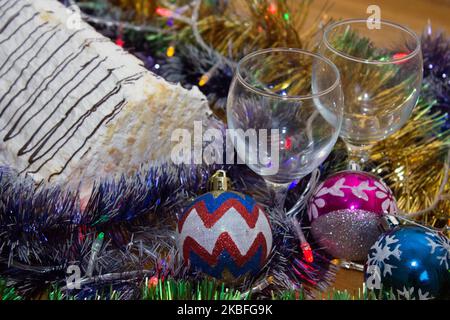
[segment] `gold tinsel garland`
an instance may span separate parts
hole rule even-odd
[[[227,1],[202,1],[170,1],[116,0],[112,2],[124,9],[135,13],[134,18],[136,23],[155,23],[155,19],[161,19],[159,25],[163,27],[168,18],[155,14],[160,7],[172,11],[173,25],[171,29],[176,35],[178,41],[195,42],[204,48],[206,46],[229,61],[236,61],[250,51],[270,47],[294,47],[313,50],[317,44],[313,41],[319,30],[319,26],[330,22],[325,13],[328,3],[323,7],[315,21],[308,20],[312,0],[300,1],[272,0]],[[432,226],[442,227],[449,224],[450,196],[450,183],[448,183],[448,152],[450,141],[450,132],[440,132],[440,128],[445,120],[441,114],[429,114],[433,102],[421,100],[416,107],[410,119],[403,128],[388,138],[378,143],[372,150],[371,159],[378,165],[373,169],[374,173],[384,178],[395,194],[400,209],[406,216]],[[182,13],[176,13],[178,8],[184,8]]]
[[[328,5],[328,3],[321,9],[317,18],[313,21],[308,20],[312,0],[297,1],[293,0],[256,0],[240,1],[236,0],[226,1],[214,0],[204,1],[199,0],[187,1],[179,1],[157,0],[153,1],[133,0],[116,0],[111,2],[118,6],[125,12],[132,12],[132,22],[139,24],[145,23],[154,24],[156,18],[161,18],[162,26],[168,18],[173,19],[172,30],[177,31],[177,38],[187,39],[193,36],[194,25],[205,42],[219,53],[233,60],[237,60],[248,52],[258,49],[270,47],[285,47],[312,48],[313,44],[311,42],[318,30],[319,24],[317,20],[324,19],[323,13]],[[198,11],[195,10],[198,4]]]
[[[310,46],[310,42],[315,32],[317,32],[317,24],[312,24],[309,28],[305,28],[305,23],[308,16],[311,1],[302,1],[294,3],[281,0],[274,1],[260,0],[249,1],[234,3],[234,11],[230,10],[221,17],[217,16],[209,16],[199,20],[198,25],[199,30],[204,39],[219,52],[236,60],[251,51],[263,48],[272,47],[289,47],[306,48]]]
[[[371,157],[378,165],[373,171],[384,178],[395,193],[399,208],[404,212],[405,216],[416,219],[426,224],[438,227],[442,227],[448,224],[450,205],[450,199],[445,195],[450,191],[450,186],[448,182],[448,153],[450,142],[450,131],[439,132],[445,120],[444,116],[440,114],[430,114],[431,103],[421,100],[416,107],[410,119],[402,129],[377,144],[372,151]]]

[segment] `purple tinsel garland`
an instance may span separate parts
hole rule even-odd
[[[433,36],[429,30],[422,38],[422,42],[424,65],[424,82],[425,86],[424,95],[430,99],[433,103],[432,112],[440,112],[446,114],[446,122],[442,129],[444,131],[450,129],[450,121],[449,117],[450,107],[450,39],[442,33]]]
[[[44,284],[53,283],[64,287],[67,267],[71,265],[80,266],[81,270],[86,271],[92,245],[96,234],[103,231],[108,242],[99,254],[97,274],[114,274],[119,276],[101,283],[92,283],[94,290],[89,283],[83,286],[83,293],[92,292],[124,280],[120,275],[131,270],[142,270],[130,281],[130,285],[120,287],[131,294],[130,286],[136,289],[143,276],[160,275],[158,270],[149,270],[146,266],[161,263],[162,255],[170,257],[165,277],[197,279],[203,275],[186,270],[175,257],[174,226],[177,216],[192,198],[206,191],[206,183],[210,175],[220,168],[226,169],[235,183],[236,190],[254,195],[257,200],[268,205],[269,196],[262,179],[244,166],[176,166],[167,164],[142,170],[134,176],[105,180],[96,185],[84,211],[80,210],[79,193],[66,191],[57,186],[42,186],[36,189],[29,179],[20,177],[7,168],[1,168],[0,181],[0,241],[5,244],[0,249],[0,273],[16,284],[22,295],[31,296],[43,288]],[[312,265],[302,260],[297,241],[287,222],[281,219],[282,215],[274,214],[274,245],[277,249],[261,274],[273,273],[280,288],[292,287],[292,283],[324,286],[330,276],[329,260],[315,252],[316,262]],[[247,279],[242,286],[242,290],[247,290],[255,279]]]
[[[65,190],[57,186],[42,186],[36,189],[28,177],[18,177],[15,172],[7,168],[0,169],[0,275],[15,283],[22,295],[31,296],[52,284],[64,286],[67,267],[74,264],[86,271],[95,235],[104,231],[106,240],[99,254],[95,275],[109,275],[104,281],[87,283],[79,293],[78,298],[83,298],[111,285],[122,294],[122,298],[135,298],[139,296],[140,284],[144,276],[161,275],[182,279],[196,279],[203,276],[186,270],[175,257],[174,224],[178,215],[190,199],[206,191],[206,182],[210,175],[222,166],[177,166],[167,164],[143,169],[134,176],[102,180],[96,185],[85,210],[80,210],[79,193]],[[328,258],[318,250],[314,251],[315,263],[309,264],[304,261],[293,231],[281,215],[275,212],[272,216],[275,249],[270,260],[257,278],[248,280],[239,288],[244,291],[249,288],[254,282],[268,274],[275,275],[275,291],[290,288],[295,284],[312,285],[320,288],[326,285],[334,270]],[[428,34],[423,36],[424,76],[424,96],[434,103],[431,111],[449,112],[450,65],[450,41],[442,35],[432,36]],[[269,199],[263,180],[246,167],[237,165],[222,167],[228,171],[236,190],[252,195],[257,201],[270,206]],[[341,154],[334,152],[321,167],[323,174],[336,163]],[[289,206],[299,195],[304,186],[304,181],[291,191]],[[221,79],[218,83],[220,91],[210,87],[211,92],[223,98],[226,87]],[[231,74],[225,71],[217,76],[231,79]],[[164,265],[164,268],[149,269],[149,265]],[[185,60],[177,70],[187,70]],[[140,271],[130,277],[127,271]],[[450,126],[448,121],[443,130],[448,130]]]

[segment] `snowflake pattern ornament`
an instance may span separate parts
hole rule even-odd
[[[334,257],[356,261],[364,261],[370,248],[380,235],[378,228],[379,219],[386,214],[395,214],[397,210],[395,199],[390,189],[377,177],[369,173],[358,171],[343,171],[329,177],[319,185],[308,203],[308,214],[311,224],[311,231],[314,239]]]
[[[260,271],[269,255],[272,247],[272,232],[268,216],[261,207],[249,196],[235,192],[216,189],[199,197],[188,207],[180,218],[178,224],[178,235],[179,249],[182,255],[184,262],[192,268],[219,279],[233,281],[248,274],[255,275]]]
[[[403,299],[417,299],[421,300],[448,297],[450,288],[449,266],[450,262],[450,241],[443,234],[429,231],[423,227],[415,226],[398,226],[383,234],[370,250],[365,270],[366,285],[368,289],[390,291],[394,294],[394,298]]]

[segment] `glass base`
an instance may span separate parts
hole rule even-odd
[[[272,181],[265,180],[267,186],[271,193],[272,200],[274,208],[282,212],[286,211],[285,210],[285,203],[287,195],[289,184],[289,183],[285,184],[281,184],[270,182]]]
[[[367,165],[369,161],[370,157],[370,150],[373,146],[372,144],[366,145],[355,145],[345,141],[348,153],[348,162],[347,169],[357,171],[364,171],[364,169]]]

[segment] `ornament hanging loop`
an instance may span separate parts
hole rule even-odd
[[[378,228],[382,233],[387,232],[387,231],[392,229],[400,224],[399,220],[393,215],[384,215],[380,220],[380,222]]]
[[[208,182],[208,189],[211,191],[226,191],[230,189],[231,187],[231,181],[229,177],[227,177],[226,172],[225,170],[218,170],[211,176]]]

